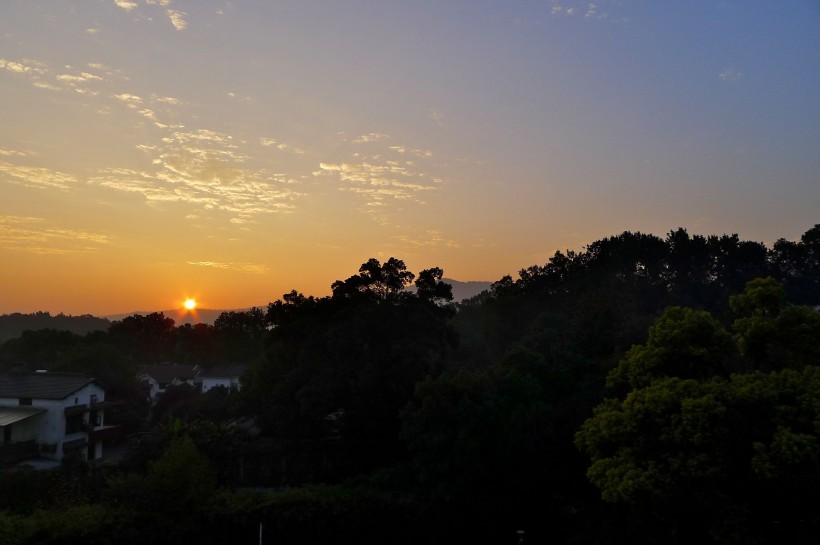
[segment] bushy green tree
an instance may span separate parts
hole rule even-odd
[[[650,330],[648,343],[633,348],[607,378],[615,396],[602,402],[576,434],[575,444],[592,459],[587,473],[606,501],[630,506],[634,511],[650,516],[658,526],[670,532],[662,540],[709,540],[719,543],[773,542],[801,521],[813,518],[820,498],[820,362],[815,356],[819,337],[814,330],[817,311],[786,305],[782,286],[769,278],[749,282],[744,293],[732,298],[732,307],[739,313],[735,326],[743,357],[730,374],[724,362],[737,358],[735,341],[709,314],[682,308],[669,308]],[[783,320],[790,313],[804,317],[800,320]]]
[[[174,439],[159,459],[149,465],[146,477],[149,488],[159,505],[166,509],[176,512],[200,507],[204,501],[211,497],[215,489],[215,475],[212,467],[199,451],[192,438],[186,435]]]
[[[699,379],[715,376],[727,376],[732,369],[734,357],[737,351],[735,343],[722,324],[706,312],[683,307],[671,307],[666,309],[660,318],[650,327],[646,344],[633,346],[607,377],[607,386],[614,391],[624,393],[636,388],[646,387],[655,380],[666,377],[673,377]]]

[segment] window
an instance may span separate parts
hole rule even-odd
[[[82,412],[81,414],[66,415],[66,423],[65,434],[67,435],[84,431],[84,420]]]

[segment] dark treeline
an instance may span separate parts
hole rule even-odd
[[[108,319],[87,315],[76,316],[60,314],[53,316],[48,312],[37,312],[29,314],[14,313],[6,315],[0,315],[0,343],[19,336],[25,331],[48,329],[62,330],[82,335],[92,331],[106,331],[111,323]]]
[[[316,298],[293,291],[264,309],[223,313],[212,325],[178,326],[162,314],[129,317],[84,336],[52,330],[29,331],[0,345],[0,365],[5,371],[41,369],[91,372],[123,405],[110,416],[130,433],[130,454],[123,462],[92,466],[67,462],[59,472],[4,471],[0,480],[0,543],[256,543],[261,523],[266,543],[384,542],[389,543],[515,543],[520,529],[529,543],[809,543],[820,527],[820,311],[820,224],[795,242],[779,239],[771,248],[733,236],[691,236],[682,228],[662,237],[628,232],[592,243],[581,252],[557,252],[548,262],[495,282],[490,290],[457,305],[439,267],[412,274],[400,259],[366,261],[355,275],[333,283],[331,296]],[[170,390],[150,408],[134,377],[141,365],[168,361],[210,367],[228,362],[248,364],[239,394],[218,389],[202,394],[185,385]]]

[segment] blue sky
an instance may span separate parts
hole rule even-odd
[[[320,295],[370,257],[404,259],[412,270],[441,265],[448,276],[463,280],[494,280],[533,264],[542,264],[558,249],[580,249],[585,243],[630,229],[662,235],[680,226],[701,234],[739,233],[742,238],[770,243],[780,237],[795,239],[820,219],[820,6],[818,2],[481,1],[477,2],[132,0],[3,1],[0,12],[0,251],[3,257],[1,312],[44,310],[98,314],[177,305],[185,296],[197,296],[206,307],[230,308],[264,304],[293,289]]]

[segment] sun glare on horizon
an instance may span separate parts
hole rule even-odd
[[[191,298],[186,298],[183,304],[183,305],[185,309],[189,310],[193,310],[197,307],[197,303],[195,299]]]

